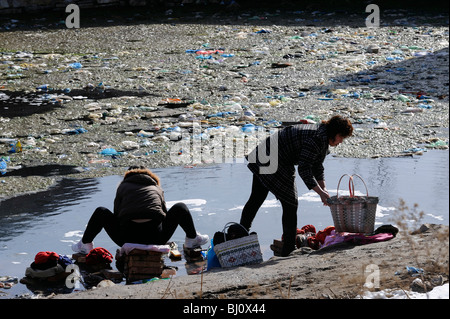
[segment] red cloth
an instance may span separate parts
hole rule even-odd
[[[307,236],[307,242],[309,247],[317,251],[324,242],[326,237],[330,235],[330,233],[336,228],[333,226],[329,226],[327,227],[323,230],[316,233],[316,228],[312,225],[306,225],[299,229],[297,227],[297,235],[311,234]],[[282,235],[282,242],[284,238]]]
[[[312,225],[306,225],[301,228],[302,229],[297,228],[296,233],[296,235],[310,233],[316,234],[316,230],[314,226]],[[283,242],[284,238],[283,235],[282,235],[281,239]]]
[[[314,226],[312,225],[306,225],[304,226],[300,229],[297,228],[297,234],[314,233],[316,233],[316,230]]]
[[[320,248],[320,244],[318,240],[317,241],[316,237],[312,236],[313,237],[308,237],[307,239],[308,245],[309,247],[315,250],[318,250]]]
[[[86,257],[86,264],[88,265],[92,265],[102,263],[111,263],[113,259],[113,257],[111,253],[107,250],[103,248],[99,247],[92,249]]]
[[[327,226],[323,231],[319,231],[316,235],[315,237],[322,245],[324,242],[326,237],[330,235],[331,231],[332,231],[336,228],[333,226]]]
[[[36,254],[34,263],[35,262],[37,264],[42,264],[46,263],[50,261],[55,261],[59,259],[59,255],[56,252],[44,251]]]

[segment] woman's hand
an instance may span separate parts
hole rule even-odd
[[[319,195],[322,202],[324,206],[328,206],[327,199],[331,197],[326,189],[327,188],[323,188],[318,185],[312,189]]]
[[[328,191],[325,188],[325,191],[324,189],[320,195],[319,193],[319,195],[324,206],[328,206],[328,204],[327,199],[330,198]]]

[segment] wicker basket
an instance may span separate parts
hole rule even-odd
[[[358,174],[352,175],[344,174],[339,181],[337,189],[337,195],[328,199],[328,203],[330,208],[336,232],[365,233],[372,233],[374,230],[375,219],[377,206],[379,200],[378,197],[369,196],[368,193],[367,187],[363,179]],[[364,184],[366,191],[366,196],[354,196],[354,189],[353,176],[359,177]],[[349,186],[350,196],[339,196],[339,186],[341,181],[344,176],[349,176]]]

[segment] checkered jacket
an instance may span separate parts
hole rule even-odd
[[[298,196],[295,181],[295,165],[298,165],[298,172],[308,189],[314,188],[317,184],[317,180],[324,180],[324,169],[323,164],[325,157],[328,153],[328,138],[326,132],[326,125],[322,124],[299,124],[287,127],[273,134],[260,144],[249,154],[247,158],[249,162],[248,167],[253,173],[257,175],[263,184],[281,201],[297,206],[298,204]],[[274,164],[275,160],[276,171],[269,174],[263,169]],[[267,161],[264,157],[261,161],[260,154],[266,149]]]

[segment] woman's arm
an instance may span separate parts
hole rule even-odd
[[[318,183],[319,184],[312,189],[320,196],[323,205],[328,206],[327,201],[328,198],[330,197],[328,192],[326,189],[325,181],[323,180],[319,180]]]

